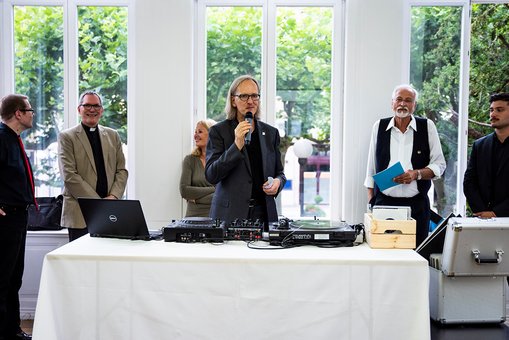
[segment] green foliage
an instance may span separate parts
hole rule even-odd
[[[470,78],[469,117],[469,145],[475,139],[492,132],[489,126],[489,94],[500,92],[509,92],[509,4],[472,4],[472,12]]]
[[[15,92],[27,95],[37,113],[34,120],[35,125],[25,138],[26,150],[36,150],[34,173],[37,185],[60,186],[61,182],[59,176],[55,151],[51,146],[56,142],[58,134],[63,129],[64,97],[64,56],[63,50],[64,42],[64,12],[61,6],[14,6]],[[105,110],[101,124],[117,129],[124,143],[127,141],[127,7],[91,7],[79,6],[78,10],[79,30],[79,90],[96,89],[105,99]]]
[[[308,7],[304,8],[280,7],[277,12],[277,47],[277,95],[282,99],[282,107],[276,117],[286,119],[291,133],[292,121],[297,123],[302,135],[313,140],[328,144],[330,133],[330,116],[332,41],[332,9],[325,7]],[[233,79],[242,74],[250,74],[259,79],[261,74],[262,38],[262,10],[258,7],[207,7],[207,116],[216,120],[225,119],[224,111],[226,94]],[[281,144],[289,145],[290,137],[285,137]]]
[[[225,119],[224,109],[227,92],[230,84],[237,77],[244,74],[250,74],[260,81],[261,76],[262,20],[262,10],[258,7],[207,7],[207,74],[206,78],[207,92],[207,117],[219,121]]]
[[[15,88],[16,92],[27,95],[32,105],[37,110],[34,118],[35,126],[29,133],[25,141],[27,149],[45,149],[52,143],[56,141],[57,136],[63,125],[63,18],[63,9],[59,7],[16,6],[14,12],[15,52],[14,59]]]
[[[330,8],[312,7],[308,8],[278,8],[277,25],[277,94],[283,100],[283,111],[278,113],[278,118],[287,118],[289,123],[289,135],[293,135],[291,121],[300,121],[300,135],[315,141],[328,143],[330,135],[330,115],[332,46],[332,12]]]
[[[411,78],[411,82],[420,92],[420,98],[416,114],[428,117],[436,123],[448,167],[443,178],[435,182],[436,203],[440,214],[446,214],[451,211],[456,200],[455,196],[457,177],[456,173],[458,128],[461,32],[461,6],[425,6],[412,8]],[[509,92],[509,4],[472,4],[472,10],[470,64],[469,103],[469,142],[493,131],[487,123],[489,118],[489,94],[496,92]]]
[[[78,29],[79,47],[79,92],[92,89],[98,91],[105,101],[104,105],[105,109],[100,123],[119,131],[123,143],[127,143],[127,28],[127,21],[128,11],[126,7],[79,7],[78,12],[79,25]]]
[[[448,166],[442,178],[434,181],[435,187],[435,202],[438,212],[443,215],[453,210],[456,199],[455,194],[457,175],[455,169],[457,158],[458,122],[460,59],[461,35],[461,7],[456,6],[426,7],[412,7],[412,25],[410,81],[420,93],[417,109],[415,114],[426,117],[434,121],[437,127],[444,155]]]

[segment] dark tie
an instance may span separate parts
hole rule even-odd
[[[27,175],[28,175],[28,179],[31,186],[32,194],[34,203],[37,210],[39,210],[35,195],[34,181],[32,171],[29,162],[28,158],[25,151],[24,145],[20,136],[18,134],[18,139],[23,156]]]

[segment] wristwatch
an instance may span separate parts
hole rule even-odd
[[[420,170],[417,170],[418,175],[417,176],[417,180],[421,180],[422,178],[422,174]]]

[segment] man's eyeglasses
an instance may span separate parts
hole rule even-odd
[[[102,106],[98,104],[82,104],[79,106],[81,106],[87,110],[95,109],[97,110],[101,108],[102,108]]]
[[[249,100],[250,98],[254,101],[258,101],[260,98],[260,94],[241,94],[237,95],[233,95],[234,97],[238,97],[240,100],[245,102]]]
[[[30,108],[31,109],[19,109],[19,111],[26,112],[30,112],[34,115],[36,114],[35,110]]]

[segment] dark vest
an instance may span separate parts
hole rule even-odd
[[[414,131],[414,137],[411,161],[413,169],[421,169],[427,166],[430,160],[430,152],[427,123],[427,118],[414,117],[416,121],[417,131]],[[376,160],[375,165],[377,173],[387,168],[390,161],[390,152],[391,130],[386,130],[389,123],[392,117],[380,119],[376,145]],[[431,180],[418,180],[417,185],[418,189],[421,194],[427,194],[431,186]],[[379,190],[375,183],[375,194],[377,194]]]

